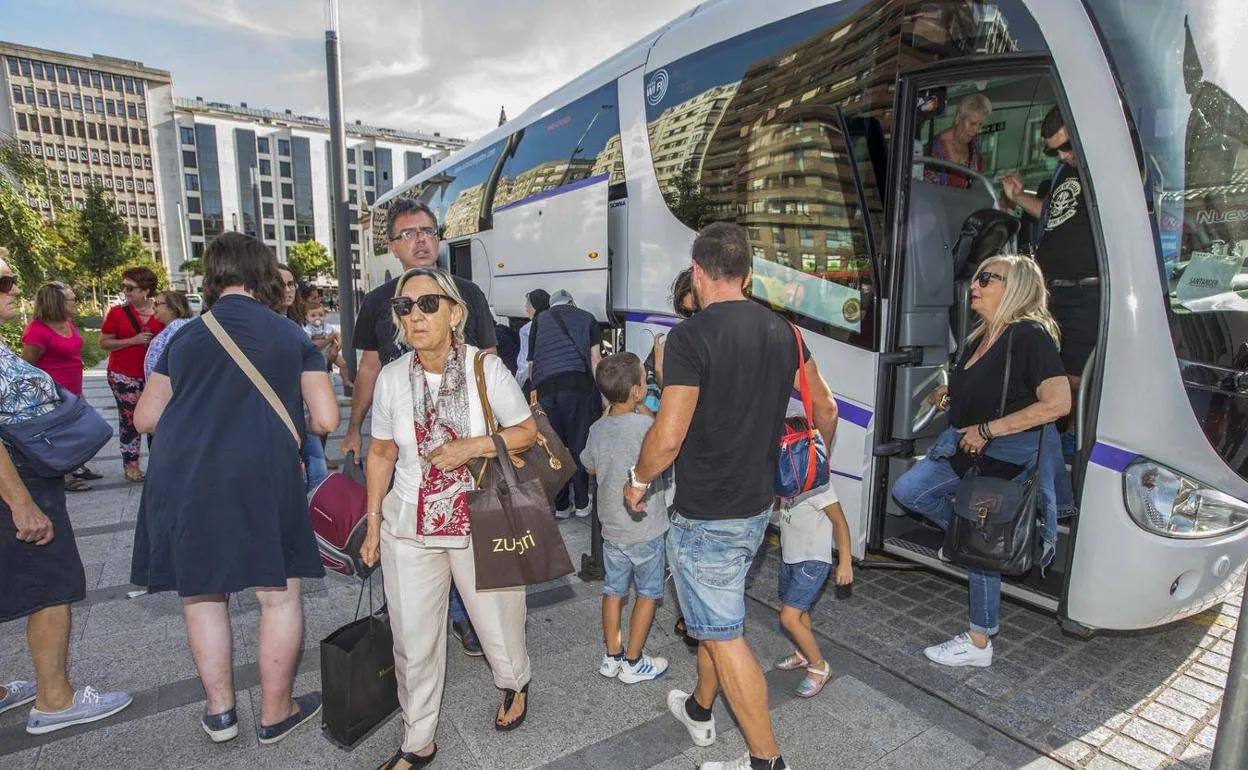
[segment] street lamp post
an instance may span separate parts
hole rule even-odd
[[[331,128],[332,201],[335,227],[334,248],[337,271],[341,338],[349,379],[354,380],[356,372],[356,361],[353,344],[354,308],[354,285],[350,243],[350,218],[346,164],[345,123],[343,115],[338,10],[337,0],[326,0],[326,57],[329,113]]]
[[[1231,659],[1211,764],[1212,770],[1240,770],[1248,765],[1248,633],[1245,629],[1241,593],[1241,607],[1238,620],[1236,637],[1232,650]],[[1248,576],[1246,579],[1244,594],[1248,592]]]

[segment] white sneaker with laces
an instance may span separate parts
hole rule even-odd
[[[555,518],[558,520],[564,520],[569,519],[573,514],[574,510],[570,505],[568,508],[562,509],[557,509],[555,512]]]
[[[656,679],[664,675],[668,668],[668,661],[664,658],[659,656],[651,657],[643,652],[636,665],[632,665],[626,660],[622,661],[618,677],[620,681],[626,684],[631,684]]]
[[[946,642],[928,647],[924,650],[924,654],[929,660],[942,665],[954,667],[968,666],[981,667],[987,667],[992,664],[993,652],[991,639],[985,648],[978,648],[972,640],[969,633],[963,632]]]
[[[604,653],[600,667],[598,672],[603,676],[609,678],[615,678],[619,673],[624,664],[624,660]]]
[[[585,518],[591,516],[591,507],[588,506],[584,508],[579,508],[575,510],[575,516],[578,518]]]
[[[706,721],[697,721],[690,718],[686,710],[686,700],[693,696],[678,689],[670,690],[667,696],[667,703],[669,710],[687,729],[695,746],[704,747],[712,745],[717,738],[714,717]],[[748,768],[748,755],[746,768]]]
[[[748,751],[742,756],[726,762],[717,761],[705,762],[700,765],[700,770],[751,770],[751,759]],[[794,770],[793,765],[787,763],[783,766],[788,770]]]

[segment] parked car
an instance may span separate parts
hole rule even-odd
[[[186,297],[188,304],[193,315],[198,315],[201,313],[203,306],[203,302],[202,295],[197,293],[188,293]]]

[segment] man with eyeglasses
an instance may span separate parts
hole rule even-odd
[[[361,430],[363,421],[372,404],[376,381],[382,367],[402,356],[406,351],[395,339],[395,330],[389,305],[399,281],[397,277],[368,292],[363,301],[354,328],[353,348],[361,352],[352,394],[351,416],[341,447],[344,456],[349,450],[361,457]],[[388,246],[405,270],[424,267],[436,267],[440,242],[436,215],[426,204],[409,198],[396,198],[388,208]],[[458,276],[453,276],[456,285],[466,304],[467,317],[464,334],[466,343],[477,347],[488,353],[494,353],[497,346],[491,309],[482,290],[472,282]],[[453,630],[468,655],[480,657],[483,653],[459,596],[452,583],[449,609]]]
[[[1002,188],[1007,199],[1019,206],[1039,223],[1040,234],[1034,257],[1044,273],[1050,295],[1049,310],[1061,328],[1061,356],[1072,390],[1076,392],[1085,365],[1097,343],[1100,318],[1099,266],[1076,153],[1059,107],[1054,107],[1045,116],[1040,129],[1046,154],[1060,160],[1046,195],[1042,197],[1023,192],[1023,179],[1013,173],[1003,175]],[[1076,448],[1072,425],[1063,436],[1063,452],[1072,458]]]

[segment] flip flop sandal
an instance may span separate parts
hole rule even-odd
[[[830,664],[825,660],[822,669],[808,666],[806,670],[808,674],[799,685],[796,691],[796,696],[804,698],[811,698],[818,695],[831,678]],[[817,681],[811,675],[823,677]]]
[[[425,767],[433,761],[437,753],[437,746],[435,743],[433,751],[429,755],[421,756],[408,752],[403,752],[400,748],[390,759],[378,766],[378,770],[393,770],[401,760],[409,763],[409,767],[413,769]]]
[[[69,492],[83,492],[91,489],[90,485],[79,479],[70,476],[65,479],[64,484],[65,490]]]
[[[145,481],[145,474],[142,470],[135,468],[125,469],[124,476],[127,481],[136,483]]]
[[[676,622],[674,628],[674,633],[678,634],[687,647],[695,650],[699,645],[699,641],[688,634],[687,626],[682,616]]]
[[[519,716],[509,723],[504,724],[496,718],[495,725],[496,730],[501,731],[510,731],[519,727],[526,719],[530,702],[528,693],[529,689],[528,683],[519,691],[504,689],[503,714],[505,715],[510,711],[517,695],[520,694],[525,694],[525,705],[524,710]]]
[[[799,651],[795,651],[786,657],[779,660],[775,665],[776,669],[788,671],[809,666],[809,662]]]
[[[103,479],[103,475],[90,470],[85,465],[72,474],[76,478],[87,481]]]

